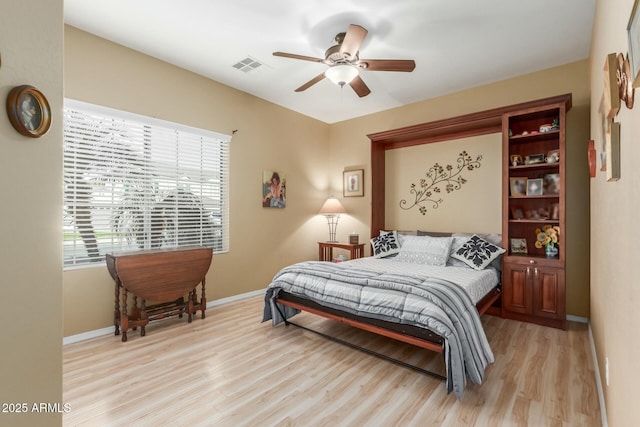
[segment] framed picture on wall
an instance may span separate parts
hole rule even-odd
[[[286,208],[286,178],[282,172],[274,171],[263,171],[262,182],[262,206],[269,208]]]
[[[353,170],[343,171],[343,197],[360,197],[364,196],[364,169],[357,169]]]

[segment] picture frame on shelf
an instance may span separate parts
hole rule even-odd
[[[534,179],[528,179],[527,181],[526,192],[526,196],[539,196],[543,195],[543,179],[541,178],[536,178]]]
[[[544,163],[545,161],[545,155],[541,153],[542,154],[535,154],[527,155],[525,158],[525,164],[530,165]]]
[[[347,170],[343,171],[343,197],[364,197],[364,169],[355,169],[353,170]]]
[[[39,90],[32,86],[28,85],[23,85],[12,88],[9,93],[6,101],[7,113],[12,126],[22,135],[34,138],[40,137],[47,133],[51,124],[51,115],[50,106],[47,99]]]
[[[517,205],[511,205],[510,207],[512,219],[516,220],[520,220],[525,218],[525,214],[524,211],[521,206]]]
[[[518,166],[523,164],[523,160],[521,155],[517,154],[514,154],[510,156],[511,164],[513,166]]]
[[[635,0],[627,26],[627,32],[629,48],[628,57],[631,70],[631,77],[630,82],[633,88],[640,87],[640,13],[638,9],[639,0]]]
[[[527,240],[524,238],[511,238],[510,240],[510,244],[511,254],[527,254],[528,252],[527,244]]]
[[[512,197],[525,197],[527,194],[527,185],[528,177],[510,177],[510,192]]]

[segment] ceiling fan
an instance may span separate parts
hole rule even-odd
[[[367,96],[371,91],[359,75],[360,70],[376,71],[412,72],[415,68],[415,60],[367,59],[359,59],[359,48],[368,32],[365,28],[358,25],[351,24],[346,33],[342,32],[336,35],[335,40],[337,44],[326,50],[324,59],[282,52],[273,52],[274,56],[290,58],[322,63],[328,65],[329,69],[315,77],[295,90],[297,92],[303,91],[322,80],[326,77],[336,84],[342,87],[348,83],[359,97]]]

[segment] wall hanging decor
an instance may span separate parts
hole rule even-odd
[[[274,171],[263,171],[262,188],[262,206],[272,208],[286,208],[286,179],[282,173]]]
[[[612,122],[606,140],[606,175],[607,181],[616,181],[620,179],[620,123]]]
[[[596,152],[594,140],[589,140],[588,147],[588,164],[590,173],[590,177],[593,178],[596,176],[596,160],[597,154]]]
[[[617,57],[617,66],[616,75],[619,99],[623,101],[627,108],[632,109],[634,102],[634,91],[631,80],[631,76],[629,59],[624,57],[623,53],[619,53]]]
[[[29,137],[36,138],[46,134],[50,127],[51,123],[51,116],[49,103],[44,95],[34,87],[29,85],[22,85],[13,88],[9,93],[6,101],[7,113],[11,123],[16,130],[21,134]]]
[[[364,184],[363,180],[364,176],[364,169],[358,169],[356,170],[347,170],[343,172],[343,197],[360,197],[364,196]]]
[[[482,155],[478,155],[474,160],[466,151],[462,151],[456,161],[456,167],[449,164],[443,167],[436,162],[426,173],[426,177],[421,179],[419,184],[412,183],[410,187],[410,192],[414,195],[415,199],[411,203],[404,199],[399,202],[401,208],[407,210],[417,207],[422,215],[426,215],[427,209],[425,205],[430,204],[433,209],[437,209],[443,202],[442,195],[461,189],[467,181],[461,174],[464,170],[473,171],[481,166]]]
[[[616,116],[620,108],[620,100],[617,83],[617,56],[615,52],[607,55],[604,65],[603,72],[604,70],[604,111],[607,118],[612,119]]]

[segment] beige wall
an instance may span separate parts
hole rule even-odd
[[[635,161],[640,158],[640,109],[636,92],[636,106],[631,110],[623,106],[615,119],[621,126],[620,146],[621,156],[621,179],[616,182],[607,182],[604,174],[598,171],[596,178],[591,180],[591,324],[603,386],[609,426],[622,426],[637,425],[640,419],[640,409],[638,405],[638,385],[640,381],[640,341],[639,337],[640,323],[640,282],[635,268],[640,258],[640,225],[636,219],[640,209],[640,170]],[[626,28],[634,0],[597,0],[590,59],[591,85],[591,134],[596,141],[600,141],[598,126],[598,108],[603,89],[603,66],[607,53],[628,52]],[[605,359],[609,362],[610,383],[606,386]]]
[[[585,318],[589,317],[589,257],[588,222],[589,212],[588,175],[586,154],[589,124],[589,107],[590,103],[588,61],[580,61],[563,66],[526,75],[399,108],[335,124],[330,127],[331,152],[330,167],[330,182],[336,193],[341,189],[341,176],[344,168],[353,165],[362,165],[365,169],[365,196],[361,198],[349,198],[344,200],[344,205],[349,214],[340,224],[338,232],[339,238],[346,238],[347,232],[356,231],[362,236],[369,236],[371,193],[370,164],[370,144],[367,134],[408,126],[572,92],[573,106],[567,116],[568,127],[567,134],[567,178],[571,187],[576,189],[567,198],[574,208],[567,218],[567,232],[572,234],[572,243],[567,256],[567,314]],[[452,224],[467,224],[468,213],[485,208],[495,202],[495,195],[482,202],[473,199],[466,209],[460,208],[465,204],[443,205],[435,216],[428,213],[410,224],[424,230],[455,231],[441,220],[440,215],[448,215]],[[499,147],[482,152],[486,166],[499,168],[501,151]],[[496,228],[495,219],[483,216],[482,222],[475,222],[473,231],[492,231]],[[426,148],[428,153],[439,156],[440,144],[450,144],[445,141]],[[475,171],[469,174],[469,180],[474,180]],[[461,190],[457,195],[462,198],[465,190]]]
[[[317,258],[317,241],[325,238],[326,230],[325,219],[316,215],[328,194],[329,125],[325,124],[123,47],[68,26],[65,30],[65,97],[71,98],[228,134],[237,129],[231,143],[230,212],[230,252],[225,254],[215,255],[207,279],[207,296],[210,301],[264,288],[279,268],[294,261]],[[113,324],[113,283],[103,267],[64,271],[64,336],[103,328]],[[288,202],[285,209],[262,208],[262,174],[264,170],[277,170],[286,174]]]
[[[501,187],[502,183],[501,153],[502,141],[501,134],[490,134],[387,151],[385,162],[385,218],[386,222],[385,227],[389,229],[458,232],[501,233],[502,197]],[[442,199],[442,203],[435,209],[433,203],[423,203],[427,213],[422,214],[417,207],[407,208],[415,203],[415,195],[409,191],[412,183],[419,187],[420,179],[425,178],[428,171],[436,163],[443,167],[450,165],[457,171],[459,154],[465,151],[475,160],[481,154],[480,167],[471,171],[464,167],[460,174],[467,182],[457,190],[447,193],[443,184],[439,184],[440,193],[434,193],[434,200]],[[402,200],[408,202],[403,205],[404,209],[399,205]]]
[[[0,98],[3,106],[10,90],[16,86],[26,84],[34,86],[44,94],[51,107],[52,125],[48,133],[37,140],[18,134],[11,125],[4,108],[0,116],[0,194],[2,205],[0,227],[0,280],[3,304],[0,313],[0,344],[1,352],[0,375],[0,403],[27,403],[27,413],[0,413],[0,424],[15,426],[46,426],[61,425],[61,413],[31,413],[33,403],[62,404],[62,278],[60,232],[62,199],[62,120],[63,2],[59,0],[42,1],[25,0],[13,2],[3,2],[0,17]]]

